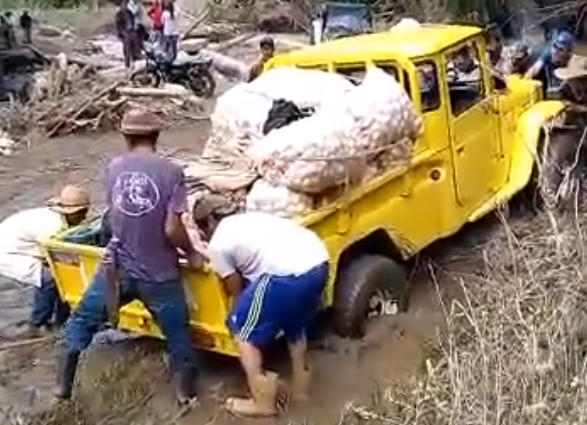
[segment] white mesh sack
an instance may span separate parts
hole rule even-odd
[[[260,174],[265,178],[299,192],[319,193],[333,186],[360,179],[361,164],[365,164],[380,152],[392,147],[394,143],[406,139],[415,139],[421,132],[422,120],[412,104],[407,94],[394,78],[380,69],[372,67],[367,72],[363,83],[347,93],[344,97],[332,102],[327,102],[313,115],[271,132],[257,143],[255,149],[251,149],[251,156],[255,158]]]
[[[246,201],[246,207],[247,211],[260,211],[284,217],[295,217],[312,210],[313,203],[312,198],[304,194],[294,192],[283,186],[273,184],[262,179],[256,181],[247,196]]]
[[[353,84],[344,76],[319,70],[303,69],[292,67],[279,67],[262,74],[249,85],[251,90],[274,99],[285,99],[291,101],[301,108],[320,108],[324,103],[338,98],[354,88]]]
[[[254,145],[255,141],[263,136],[262,129],[274,100],[283,99],[291,101],[301,108],[311,107],[318,110],[326,102],[334,102],[354,87],[347,79],[337,74],[314,70],[305,70],[287,67],[267,71],[250,83],[242,83],[232,88],[219,97],[214,111],[211,117],[212,127],[211,136],[204,151],[204,156],[212,156],[220,152],[242,151],[248,147]]]

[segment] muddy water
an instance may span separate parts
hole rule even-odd
[[[367,337],[361,341],[347,341],[328,336],[317,344],[312,353],[316,373],[312,403],[302,407],[292,406],[280,422],[295,420],[324,424],[338,422],[342,409],[350,402],[369,406],[375,390],[410,381],[418,372],[428,353],[429,342],[443,323],[436,287],[429,278],[427,269],[415,277],[415,289],[409,313],[374,323]],[[178,409],[172,401],[170,384],[161,347],[157,343],[133,341],[93,348],[87,355],[80,372],[79,400],[75,407],[83,406],[83,412],[67,412],[67,420],[81,420],[77,415],[81,415],[87,423],[113,424],[118,422],[106,415],[119,411],[118,416],[128,415],[124,423],[148,424],[156,418],[161,424],[173,421]],[[105,162],[122,148],[122,142],[116,134],[99,136],[72,137],[47,141],[9,158],[0,158],[0,219],[22,208],[40,206],[61,184],[71,181],[82,181],[89,185],[98,204],[102,195],[100,180]],[[12,409],[16,411],[46,410],[54,405],[51,393],[55,371],[55,347],[50,343],[0,352],[0,412]],[[232,422],[220,407],[225,396],[245,391],[242,375],[235,361],[208,355],[202,355],[202,374],[199,384],[202,396],[200,405],[179,423],[201,423],[213,420],[220,424]],[[30,290],[0,281],[0,344],[5,343],[21,330],[29,312]],[[198,152],[207,129],[202,125],[171,131],[165,138],[161,147]],[[284,353],[279,351],[271,356],[270,367],[278,371],[286,378],[289,373]],[[442,278],[442,291],[447,291],[450,298],[453,286],[449,278]],[[434,257],[439,261],[450,251],[443,248],[444,255]],[[42,421],[65,425],[65,418],[56,422]]]

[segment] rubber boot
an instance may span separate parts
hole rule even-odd
[[[273,416],[277,415],[276,401],[278,388],[278,376],[274,373],[265,373],[267,374],[257,376],[251,379],[249,383],[251,394],[251,398],[247,399],[237,398],[230,398],[227,400],[226,407],[229,412],[235,415],[240,416],[260,417]]]
[[[191,403],[196,397],[197,393],[196,394],[195,384],[197,373],[193,370],[186,370],[177,373],[174,380],[176,388],[176,396],[177,400],[180,405],[186,405]]]
[[[292,375],[291,394],[292,400],[298,402],[306,402],[309,398],[309,390],[311,382],[312,374],[311,368],[308,367],[304,368],[294,368]]]
[[[79,361],[80,353],[78,352],[66,352],[60,357],[58,364],[57,387],[55,395],[58,399],[65,400],[69,400],[71,397],[76,373]]]

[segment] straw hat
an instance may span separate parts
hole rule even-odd
[[[133,108],[127,111],[126,111],[122,119],[120,129],[121,133],[128,135],[145,135],[160,132],[163,126],[159,118],[151,112],[142,108]]]
[[[577,55],[573,55],[570,60],[566,67],[560,68],[554,70],[554,75],[559,79],[565,81],[581,78],[587,77],[587,57]]]
[[[48,201],[48,206],[51,210],[60,214],[73,214],[88,208],[90,207],[91,203],[89,192],[84,188],[73,185],[67,185],[62,190],[59,196]]]

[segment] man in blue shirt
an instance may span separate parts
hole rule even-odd
[[[537,60],[526,73],[526,78],[536,79],[542,82],[543,86],[543,93],[545,97],[549,89],[560,87],[560,82],[554,74],[554,70],[566,66],[571,58],[574,45],[574,38],[572,34],[566,31],[562,31],[556,36],[551,44],[542,52]]]

